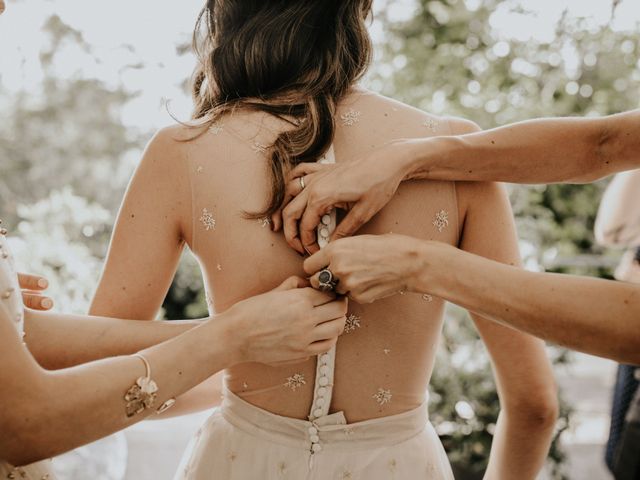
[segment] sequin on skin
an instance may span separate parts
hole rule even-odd
[[[306,384],[306,382],[303,374],[297,373],[292,376],[287,378],[287,380],[284,385],[285,386],[291,388],[292,391],[294,391],[301,386]]]
[[[444,210],[439,211],[441,212],[436,213],[435,218],[435,219],[432,223],[436,228],[439,232],[440,232],[449,225],[448,214],[448,212]]]
[[[356,329],[361,327],[360,323],[361,317],[354,314],[350,314],[347,318],[345,324],[344,331],[345,333],[349,333],[355,331]]]
[[[202,215],[199,220],[207,231],[215,229],[216,223],[216,221],[211,213],[205,208],[202,211]]]
[[[204,169],[202,166],[198,166],[196,170],[197,173],[202,173]]]
[[[389,354],[391,351],[391,349],[385,348],[384,347],[383,351],[385,355],[389,355]]]
[[[359,122],[361,114],[361,113],[362,112],[351,109],[348,110],[348,111],[340,116],[343,125],[347,126],[351,126]]]
[[[378,391],[372,396],[376,401],[381,406],[385,404],[390,403],[392,398],[392,394],[390,390],[381,388],[378,388]]]
[[[423,296],[422,294],[422,299],[427,302],[432,302],[433,300],[433,296],[428,294],[424,294]]]

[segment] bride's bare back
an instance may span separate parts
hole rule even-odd
[[[269,161],[264,150],[284,124],[262,113],[238,111],[223,118],[203,135],[187,142],[196,132],[180,125],[163,131],[153,140],[133,180],[120,213],[104,274],[92,307],[92,313],[124,317],[153,318],[169,286],[184,243],[188,244],[200,263],[211,308],[220,313],[242,299],[270,290],[292,275],[303,276],[302,258],[287,245],[281,233],[273,233],[267,220],[247,220],[243,213],[263,210],[270,191]],[[439,298],[405,293],[368,305],[350,304],[347,328],[338,342],[331,412],[343,411],[349,423],[394,414],[418,407],[424,400],[441,331],[444,303]],[[403,183],[393,200],[359,233],[399,233],[427,240],[437,240],[505,262],[518,263],[517,243],[509,204],[502,188],[496,185],[423,181]],[[469,122],[434,117],[383,97],[356,90],[338,105],[334,146],[337,162],[347,162],[394,139],[463,133],[474,128]],[[474,317],[492,356],[503,402],[512,402],[524,408],[544,402],[554,388],[542,343],[528,336]],[[229,389],[247,401],[276,414],[303,419],[309,415],[316,371],[316,358],[301,363],[275,367],[258,364],[240,364],[226,372]]]

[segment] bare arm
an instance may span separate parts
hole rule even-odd
[[[29,351],[43,368],[50,370],[66,368],[113,356],[127,355],[166,341],[199,325],[201,320],[165,321],[139,321],[98,317],[88,317],[36,311],[27,311],[25,317],[25,330]],[[165,413],[151,418],[164,418],[188,414],[210,408],[218,403],[222,390],[222,372],[219,372],[179,397],[176,405]]]
[[[186,164],[186,144],[176,141],[176,129],[165,129],[157,134],[150,142],[128,188],[117,218],[103,272],[90,309],[90,314],[121,318],[136,318],[142,320],[151,320],[156,316],[173,278],[185,243],[191,233],[191,197],[189,179]]]
[[[54,372],[43,370],[23,346],[9,318],[0,318],[0,337],[2,341],[0,379],[4,387],[0,400],[0,457],[19,465],[50,457],[124,428],[143,419],[156,410],[150,409],[133,417],[126,417],[124,394],[146,370],[140,359],[129,356],[116,357]],[[160,388],[156,408],[168,399],[179,395],[214,373],[242,359],[239,353],[243,350],[229,327],[232,317],[226,316],[204,324],[174,339],[145,350],[144,354],[152,366],[152,376]]]
[[[526,121],[472,134],[453,137],[438,137],[408,142],[405,160],[409,161],[407,178],[422,178],[456,180],[501,181],[516,183],[554,183],[563,182],[586,183],[615,173],[640,167],[640,109],[601,118],[552,118]]]
[[[640,170],[634,170],[616,175],[607,188],[601,202],[595,226],[595,234],[598,241],[602,244],[612,246],[621,246],[628,247],[640,244]]]
[[[25,332],[29,350],[40,365],[49,370],[60,369],[112,356],[131,354],[170,339],[198,325],[198,321],[183,321],[161,322],[136,321],[97,317],[89,317],[27,310],[25,316]]]
[[[18,465],[53,456],[121,429],[144,418],[156,409],[149,409],[133,417],[126,417],[124,394],[146,370],[140,359],[129,356],[114,357],[52,372],[43,369],[22,344],[22,340],[13,323],[14,316],[0,305],[0,384],[4,385],[0,399],[0,457]],[[215,373],[236,363],[251,361],[270,363],[298,360],[325,352],[334,345],[344,326],[346,301],[332,301],[332,297],[309,288],[299,288],[306,283],[301,279],[291,278],[274,291],[240,302],[216,318],[205,322],[172,339],[142,351],[152,367],[152,379],[158,384],[159,390],[156,407],[198,385]],[[109,323],[108,319],[86,319],[100,323]],[[73,316],[68,322],[78,321]]]
[[[474,128],[465,129],[464,135],[398,140],[350,162],[310,169],[305,163],[289,172],[288,198],[295,197],[282,209],[282,219],[274,218],[275,229],[283,228],[291,247],[301,250],[296,238],[311,238],[321,216],[332,207],[347,207],[350,211],[331,237],[335,240],[352,235],[388,203],[403,180],[414,179],[427,179],[469,181],[500,181],[518,183],[590,182],[611,174],[640,167],[640,110],[600,118],[566,118],[531,120],[481,132]],[[298,177],[304,177],[305,189],[298,188]],[[309,250],[316,252],[317,245]]]
[[[176,141],[179,134],[177,128],[168,128],[159,132],[150,142],[128,188],[117,218],[103,272],[90,309],[90,314],[121,318],[138,318],[142,320],[151,320],[156,317],[175,273],[184,245],[191,235],[191,193],[186,155],[187,144]],[[200,397],[204,391],[201,387],[178,399],[171,415],[176,415],[213,407],[219,403],[219,396]]]
[[[423,259],[420,277],[416,285],[416,290],[437,295],[505,325],[513,327],[562,346],[629,364],[640,364],[640,286],[629,283],[561,274],[528,272],[479,257],[442,244],[424,242],[415,246],[418,256]]]
[[[546,355],[543,342],[531,336],[493,322],[470,309],[471,315],[490,354],[499,394],[501,409],[493,442],[489,464],[485,477],[489,479],[511,478],[534,479],[542,467],[547,455],[557,416],[557,392],[550,363]],[[501,262],[521,266],[515,227],[508,198],[503,187],[497,184],[477,183],[467,183],[458,185],[460,209],[466,211],[461,249]]]

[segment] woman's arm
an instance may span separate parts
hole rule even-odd
[[[16,465],[23,465],[59,454],[122,429],[143,419],[155,411],[151,409],[130,418],[125,413],[124,393],[145,373],[144,365],[139,358],[128,356],[105,359],[80,366],[53,372],[43,370],[21,345],[14,328],[7,319],[0,327],[2,342],[0,380],[4,386],[0,401],[0,428],[3,433],[0,437],[0,457]],[[152,366],[152,377],[159,387],[156,408],[169,399],[179,395],[217,371],[239,360],[240,345],[236,345],[227,320],[216,319],[186,333],[177,341],[171,340],[143,352]]]
[[[191,237],[191,193],[186,154],[187,144],[177,141],[178,129],[168,128],[159,132],[150,142],[128,188],[117,218],[103,272],[90,309],[90,314],[110,317],[149,320],[155,318],[171,283],[186,241]]]
[[[130,354],[168,340],[198,325],[199,321],[173,321],[169,322],[157,321],[152,322],[72,315],[26,310],[25,315],[25,330],[28,347],[31,353],[41,366],[50,370],[60,369],[108,357]]]
[[[599,243],[610,246],[620,246],[627,247],[640,245],[640,170],[634,170],[616,175],[607,188],[600,204],[595,226],[595,236]]]
[[[159,388],[156,406],[130,418],[126,414],[125,392],[146,372],[142,361],[132,356],[114,357],[52,372],[42,369],[22,344],[22,340],[12,323],[14,317],[0,308],[0,381],[3,386],[0,401],[0,457],[18,466],[53,456],[121,429],[146,417],[166,401],[183,393],[217,372],[236,363],[251,361],[270,363],[300,359],[327,351],[336,341],[345,324],[346,301],[332,301],[332,297],[309,288],[300,288],[304,280],[292,278],[286,281],[276,290],[238,303],[221,315],[187,331],[179,336],[142,351],[152,367],[151,376]]]
[[[482,258],[440,243],[422,242],[410,248],[421,261],[420,274],[415,277],[414,290],[439,296],[495,321],[565,347],[629,364],[640,364],[640,286],[630,283],[560,274],[529,272]]]
[[[333,234],[333,239],[350,236],[382,209],[393,196],[401,181],[411,179],[426,179],[472,181],[500,181],[518,183],[590,182],[611,174],[640,167],[640,109],[601,118],[554,118],[526,121],[485,131],[455,136],[399,140],[351,162],[328,166],[307,173],[305,164],[299,166],[290,173],[291,180],[304,175],[306,187],[302,189],[290,188],[289,193],[295,197],[282,211],[282,222],[277,218],[273,225],[285,228],[288,238],[306,238],[311,236],[322,215],[332,207],[348,205],[350,212]],[[296,181],[289,184],[295,187]]]
[[[565,182],[584,183],[591,182],[611,174],[640,167],[640,138],[637,134],[640,127],[640,110],[634,110],[625,113],[598,118],[548,118],[521,122],[467,135],[451,137],[438,137],[408,142],[404,158],[408,178],[418,178],[483,181],[501,181],[515,183],[552,183]]]
[[[480,314],[469,310],[491,357],[499,395],[501,409],[493,442],[489,464],[485,477],[489,479],[515,478],[534,479],[542,468],[547,455],[555,424],[558,408],[556,387],[551,366],[545,352],[544,343],[536,338],[488,320]],[[515,227],[508,198],[505,190],[501,185],[469,182],[458,185],[458,195],[464,227],[460,245],[462,249],[499,262],[520,266],[520,260]],[[450,275],[464,274],[451,269]]]
[[[141,321],[49,313],[27,311],[25,315],[25,329],[28,349],[42,367],[49,370],[55,370],[74,366],[109,357],[132,354],[175,337],[201,324],[203,320],[159,321]],[[161,419],[194,413],[219,405],[222,393],[223,372],[218,372],[195,387],[177,398],[174,407],[161,414],[150,418]]]
[[[120,318],[136,318],[142,320],[151,320],[156,317],[172,280],[185,244],[190,240],[192,223],[191,192],[186,151],[189,147],[188,143],[177,141],[185,135],[176,127],[162,129],[150,142],[127,190],[117,218],[103,272],[90,308],[90,314]],[[204,393],[201,388],[178,399],[171,415],[213,407],[219,403],[219,396],[198,397],[198,393]]]
[[[571,349],[633,365],[640,365],[640,285],[623,282],[561,274],[530,272],[481,257],[439,242],[424,241],[396,234],[374,236],[360,235],[335,241],[305,260],[304,266],[313,286],[318,288],[318,271],[328,266],[340,281],[337,288],[338,292],[349,292],[349,296],[360,303],[369,303],[402,290],[435,295],[479,314],[483,317]]]

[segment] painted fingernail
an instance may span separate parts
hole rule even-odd
[[[41,301],[41,306],[44,308],[51,308],[53,305],[52,299],[46,298]]]
[[[37,282],[38,287],[43,288],[43,289],[48,287],[48,282],[47,280],[43,278],[39,278]]]

